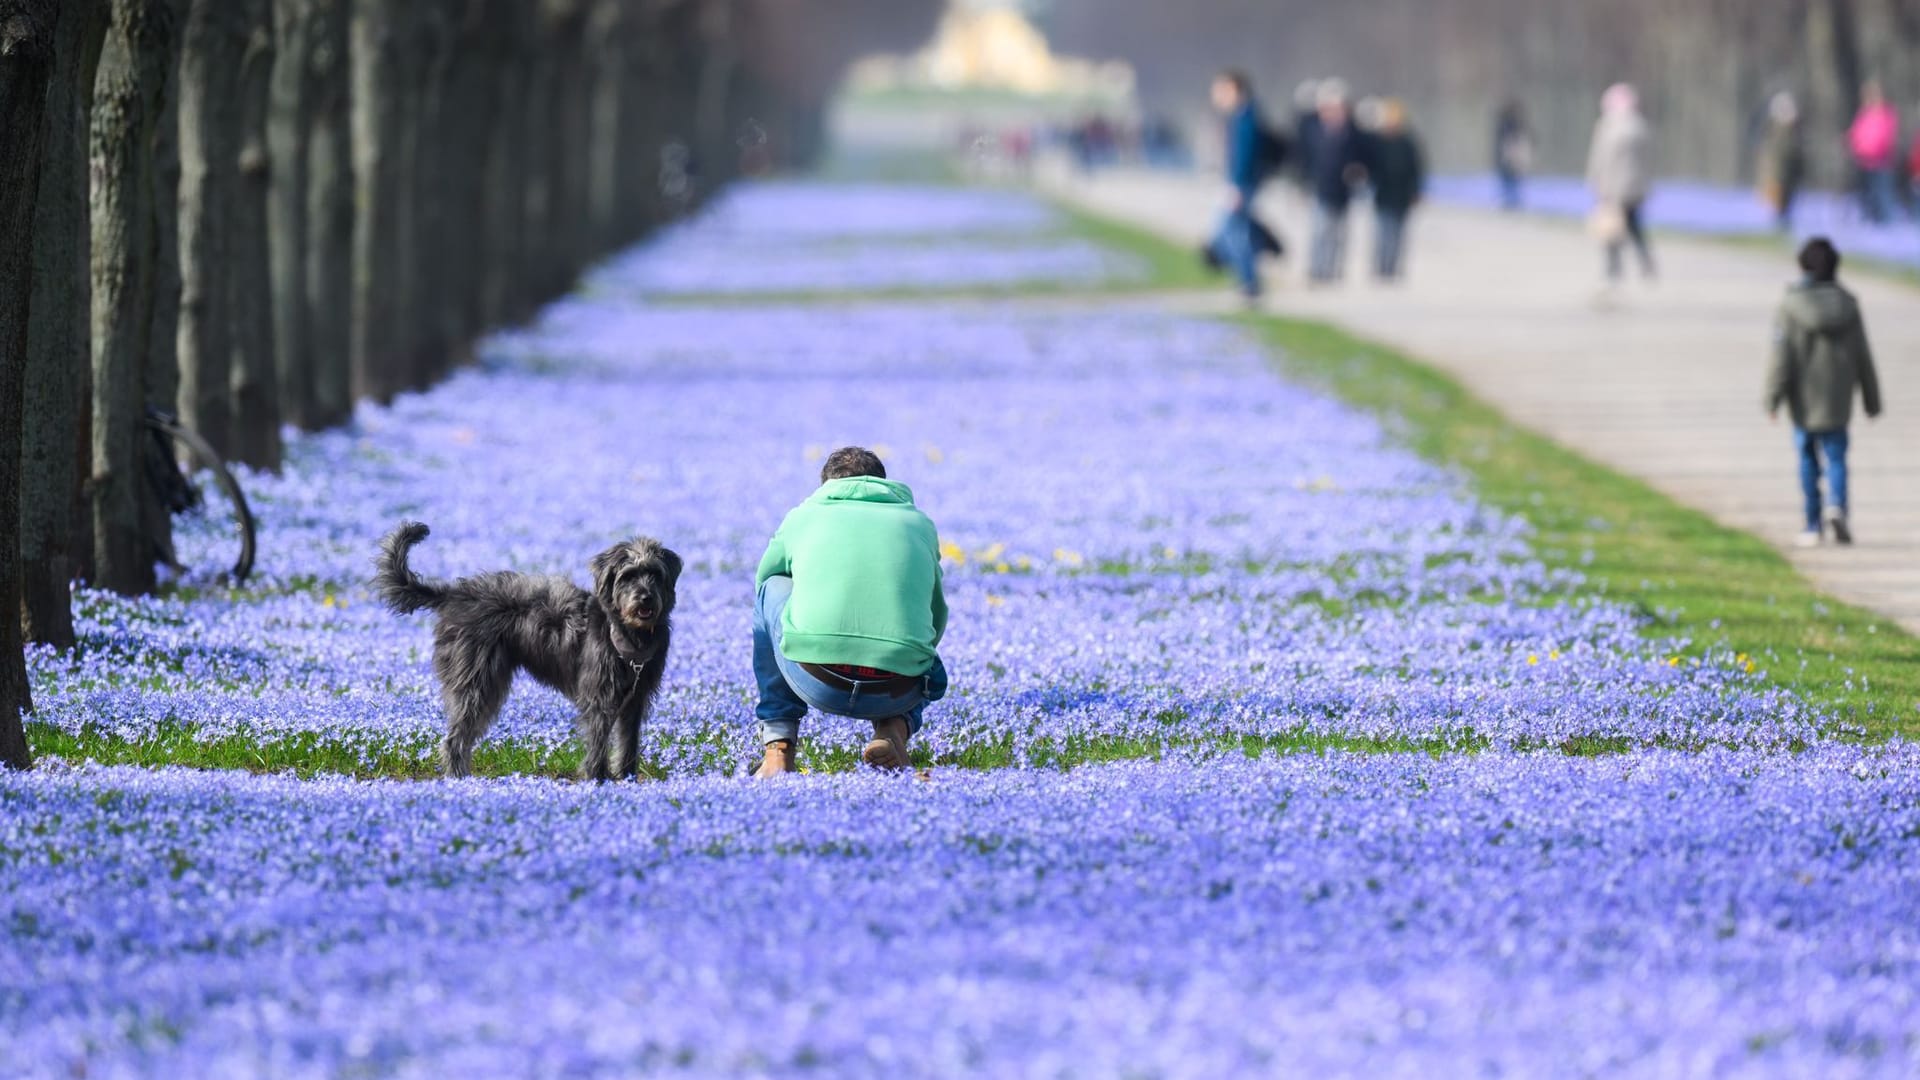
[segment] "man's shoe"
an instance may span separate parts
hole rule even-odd
[[[899,771],[907,769],[910,765],[907,747],[910,732],[906,717],[894,717],[874,722],[874,738],[863,748],[862,761],[873,767],[889,771]]]
[[[1805,529],[1797,535],[1794,541],[1794,547],[1804,549],[1817,548],[1822,545],[1823,533],[1817,528]]]
[[[792,740],[780,739],[765,744],[763,761],[752,775],[757,779],[763,779],[796,771],[796,746]]]
[[[1831,531],[1835,542],[1842,545],[1850,545],[1853,540],[1845,511],[1841,508],[1836,506],[1827,506],[1824,512],[1825,523]]]
[[[1218,253],[1210,243],[1199,247],[1199,258],[1204,269],[1210,272],[1219,273],[1224,270],[1224,264]]]

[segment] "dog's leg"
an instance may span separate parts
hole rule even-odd
[[[586,749],[581,768],[581,778],[602,783],[612,778],[609,766],[609,746],[618,723],[616,716],[609,711],[594,707],[583,709],[578,721],[579,731]]]
[[[449,729],[441,748],[441,764],[446,775],[459,778],[471,775],[473,750],[497,716],[510,690],[515,666],[504,650],[449,636],[436,642],[435,666],[441,682]]]
[[[618,718],[614,730],[613,774],[617,778],[631,778],[637,775],[638,739],[641,715],[637,709],[629,709]]]

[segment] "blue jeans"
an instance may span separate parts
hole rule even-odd
[[[1848,432],[1844,429],[1827,432],[1810,432],[1796,428],[1793,436],[1800,459],[1800,473],[1805,503],[1806,524],[1809,532],[1821,529],[1822,494],[1821,489],[1821,460],[1824,456],[1830,497],[1826,502],[1845,514],[1848,504],[1848,479],[1846,457],[1849,444]]]
[[[1861,170],[1861,193],[1864,213],[1870,222],[1880,224],[1891,220],[1896,210],[1896,187],[1894,169],[1890,167]]]
[[[1309,275],[1311,280],[1322,283],[1335,281],[1343,276],[1346,258],[1346,236],[1348,208],[1344,206],[1334,206],[1316,199],[1312,211],[1311,222]]]
[[[1503,209],[1515,210],[1520,208],[1523,200],[1522,191],[1522,177],[1517,171],[1501,170],[1497,172],[1500,194],[1500,203]]]
[[[810,707],[831,714],[871,721],[904,715],[911,733],[919,733],[926,704],[944,697],[947,689],[947,673],[938,657],[924,674],[919,689],[892,696],[879,690],[880,683],[855,681],[852,690],[832,686],[813,676],[781,651],[782,614],[792,592],[792,578],[774,575],[761,585],[757,593],[754,623],[754,668],[760,696],[756,711],[762,743],[798,739],[799,723]]]
[[[1215,257],[1233,272],[1243,293],[1250,296],[1259,294],[1260,286],[1256,267],[1257,251],[1250,208],[1251,197],[1243,193],[1242,204],[1224,216],[1210,245]]]
[[[1387,280],[1397,279],[1400,275],[1408,212],[1404,210],[1376,210],[1375,256],[1375,272],[1377,277]]]

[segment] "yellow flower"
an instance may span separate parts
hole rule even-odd
[[[1164,557],[1170,559],[1177,558],[1179,554],[1177,550],[1171,546],[1163,546],[1162,553]]]
[[[1536,654],[1529,654],[1527,658],[1527,664],[1530,666],[1536,666],[1539,662],[1539,656]]]
[[[1559,650],[1553,648],[1548,655],[1548,659],[1556,661],[1560,658],[1561,654]]]
[[[1677,668],[1680,665],[1682,658],[1678,655],[1669,658],[1668,663],[1669,667]]]
[[[989,595],[987,598],[987,603],[989,607],[997,608],[1005,605],[1005,598],[997,595]]]
[[[1077,552],[1061,547],[1054,549],[1053,557],[1055,561],[1071,567],[1080,567],[1084,562],[1084,557]]]
[[[825,447],[816,444],[805,446],[803,453],[804,460],[810,463],[816,463],[823,460],[827,452]]]
[[[924,447],[925,456],[929,463],[934,464],[941,464],[944,460],[944,453],[937,447],[929,444]]]
[[[1015,566],[1022,571],[1030,570],[1032,567],[1032,560],[1028,556],[1022,555],[1015,560]]]
[[[1744,666],[1744,670],[1746,673],[1751,674],[1755,672],[1756,668],[1755,662],[1749,659]]]
[[[1011,572],[1011,565],[1003,560],[994,564],[994,569],[996,573],[1005,574]]]
[[[1005,552],[1006,547],[1004,543],[997,542],[976,553],[978,559],[983,562],[994,562],[999,560]]]
[[[336,605],[336,601],[333,595],[329,593],[323,596],[321,603],[324,608],[333,609]]]
[[[958,566],[964,566],[967,561],[967,553],[961,546],[951,541],[943,541],[940,546],[940,550],[942,557],[953,562]]]

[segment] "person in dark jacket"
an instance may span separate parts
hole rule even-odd
[[[1777,228],[1782,232],[1791,231],[1793,207],[1806,172],[1806,157],[1799,109],[1793,94],[1783,91],[1774,95],[1769,102],[1766,127],[1760,145],[1757,172],[1761,197],[1774,210]]]
[[[1309,275],[1311,282],[1323,284],[1337,281],[1343,274],[1348,213],[1355,187],[1365,180],[1367,152],[1363,136],[1353,124],[1347,84],[1337,79],[1329,79],[1320,84],[1318,104],[1319,130],[1310,160],[1310,193],[1312,197],[1311,253]]]
[[[1387,99],[1380,104],[1378,129],[1371,141],[1368,168],[1376,214],[1375,249],[1375,274],[1382,281],[1396,281],[1401,275],[1406,225],[1409,215],[1423,193],[1425,174],[1423,151],[1417,138],[1408,127],[1405,104],[1397,99]]]
[[[1270,166],[1262,125],[1250,78],[1244,72],[1229,70],[1217,75],[1210,94],[1215,107],[1225,118],[1226,177],[1230,191],[1228,209],[1202,255],[1209,265],[1232,270],[1243,296],[1252,301],[1262,292],[1256,261],[1261,253],[1277,253],[1278,243],[1273,234],[1257,221],[1253,213],[1254,200]]]
[[[1765,404],[1770,417],[1776,420],[1784,404],[1792,420],[1805,502],[1805,530],[1796,543],[1807,548],[1821,543],[1824,525],[1840,545],[1853,542],[1848,517],[1848,427],[1857,390],[1868,418],[1878,417],[1883,405],[1862,316],[1856,298],[1836,281],[1840,255],[1826,237],[1814,237],[1803,246],[1797,259],[1805,275],[1782,300],[1776,317],[1773,358],[1766,383]],[[1824,458],[1828,489],[1823,508],[1820,474]]]
[[[1492,157],[1494,169],[1499,184],[1501,207],[1506,210],[1519,210],[1523,202],[1523,182],[1533,163],[1533,141],[1521,101],[1511,99],[1502,105],[1496,116]]]

